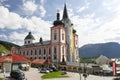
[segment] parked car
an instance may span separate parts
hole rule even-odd
[[[59,70],[55,67],[50,67],[50,69],[52,69],[53,71],[57,71]]]
[[[27,64],[21,64],[19,67],[20,69],[24,71],[28,71],[29,69],[29,65]]]
[[[25,78],[25,74],[22,72],[18,70],[13,70],[12,72],[11,70],[10,77],[11,77],[15,79],[16,80],[24,80]]]
[[[50,71],[49,70],[45,68],[41,68],[40,71],[40,73],[49,73]]]

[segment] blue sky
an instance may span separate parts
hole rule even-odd
[[[35,38],[35,42],[38,42],[40,37],[43,37],[43,40],[49,40],[50,38],[50,27],[52,27],[52,24],[53,22],[56,18],[56,13],[59,8],[61,16],[62,18],[63,9],[65,1],[65,0],[0,0],[0,40],[8,41],[11,42],[15,43],[19,45],[23,45],[25,36],[27,35],[30,30]],[[74,25],[74,27],[77,31],[78,36],[79,34],[79,45],[80,47],[86,44],[88,44],[92,43],[92,44],[96,43],[113,42],[120,42],[120,0],[74,0],[66,0],[66,1],[68,12],[69,17],[73,23]]]

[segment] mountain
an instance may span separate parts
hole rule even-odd
[[[120,44],[116,42],[109,42],[107,43],[103,43],[93,44],[89,44],[85,45],[80,48],[79,47],[79,52],[82,57],[86,58],[97,57],[101,55],[101,54],[109,58],[113,58],[117,57],[115,58],[120,57]]]
[[[0,51],[6,52],[10,52],[10,51],[13,45],[14,46],[19,46],[10,42],[2,41],[0,39]]]

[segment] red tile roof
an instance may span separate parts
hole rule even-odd
[[[12,62],[30,62],[30,60],[24,56],[21,56],[23,55],[13,53],[12,56]]]
[[[44,64],[46,60],[42,59],[36,59],[31,62],[33,63],[40,64]]]
[[[40,59],[36,59],[32,61],[32,63],[41,64],[51,64],[51,61],[50,60]]]
[[[8,55],[0,57],[0,62],[30,62],[30,60],[23,56],[19,54],[13,53],[12,54],[8,54]]]
[[[10,57],[6,56],[2,56],[1,58],[0,56],[0,63],[5,62],[12,62],[12,59]]]

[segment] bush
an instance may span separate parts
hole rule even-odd
[[[68,73],[64,71],[60,74],[63,75],[67,74]]]
[[[112,80],[120,80],[120,78],[115,78]]]

